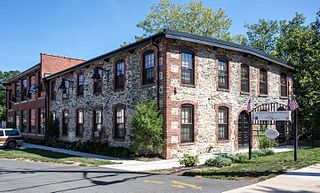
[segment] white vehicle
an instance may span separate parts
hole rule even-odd
[[[21,146],[23,142],[23,139],[20,131],[18,130],[20,129],[8,128],[0,128],[0,147],[2,146],[7,147],[13,149],[17,147],[17,146]]]

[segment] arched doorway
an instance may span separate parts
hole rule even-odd
[[[249,127],[249,116],[247,112],[246,111],[242,111],[239,116],[238,121],[238,148],[244,148],[248,146],[249,145],[248,141],[249,141],[248,137]]]

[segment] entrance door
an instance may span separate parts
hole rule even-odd
[[[249,122],[249,115],[244,111],[242,111],[239,116],[238,121],[238,148],[242,148],[247,147],[249,143],[248,144],[249,125],[248,120]]]

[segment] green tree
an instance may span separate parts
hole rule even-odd
[[[266,53],[270,54],[274,51],[277,40],[278,39],[279,27],[278,21],[267,20],[263,19],[259,19],[259,22],[256,24],[246,24],[245,26],[248,30],[247,34],[248,38],[249,45],[254,48],[262,51]]]
[[[163,120],[160,115],[160,111],[158,110],[156,101],[149,102],[143,103],[137,105],[135,112],[132,119],[132,127],[130,131],[131,135],[130,136],[131,143],[130,145],[133,152],[137,154],[142,154],[146,155],[151,154],[160,154],[162,150],[163,144]]]
[[[3,120],[5,120],[6,106],[6,94],[5,87],[2,83],[6,82],[7,80],[20,73],[19,71],[12,71],[4,72],[0,71],[0,121]]]
[[[151,11],[147,15],[145,19],[137,24],[137,27],[143,30],[143,36],[136,36],[137,40],[157,33],[166,28],[167,29],[177,30],[203,36],[215,38],[230,41],[236,41],[241,43],[244,41],[238,41],[239,39],[243,40],[243,35],[240,39],[240,36],[233,38],[230,34],[229,29],[232,23],[231,19],[228,17],[223,9],[214,10],[210,8],[205,7],[201,1],[199,2],[193,1],[189,3],[181,5],[174,4],[169,0],[161,0],[158,4],[154,4],[151,8]]]
[[[284,60],[289,64],[294,66],[299,71],[294,75],[295,89],[295,93],[297,96],[301,112],[301,116],[300,116],[304,130],[302,132],[308,135],[318,132],[316,137],[320,139],[320,132],[319,128],[320,122],[320,53],[320,10],[317,14],[316,20],[310,24],[305,23],[305,18],[302,14],[296,13],[294,17],[289,21],[283,20],[279,21],[261,20],[257,24],[247,25],[248,29],[248,41],[249,45],[273,55]]]

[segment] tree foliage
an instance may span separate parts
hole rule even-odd
[[[294,75],[295,89],[295,93],[297,96],[300,107],[302,123],[304,129],[312,131],[303,131],[306,133],[312,134],[313,131],[319,131],[320,119],[319,115],[320,113],[320,18],[320,10],[317,14],[316,20],[310,24],[305,23],[306,19],[303,15],[298,13],[289,21],[283,20],[279,21],[261,20],[256,24],[246,25],[248,29],[248,44],[251,46],[271,54],[286,61],[289,64],[294,66],[299,71]]]
[[[4,72],[0,71],[0,121],[5,119],[6,107],[6,93],[5,88],[2,83],[6,82],[7,80],[20,73],[19,71],[12,71]]]
[[[136,36],[137,40],[157,33],[166,28],[167,29],[177,30],[190,33],[207,37],[210,37],[239,43],[243,43],[244,36],[239,35],[233,38],[230,33],[229,29],[232,23],[231,19],[227,16],[224,10],[220,8],[216,10],[209,8],[205,7],[201,1],[199,2],[193,1],[189,3],[181,5],[174,4],[169,0],[161,0],[158,4],[154,4],[151,8],[151,11],[147,15],[145,19],[137,24],[137,27],[143,30],[144,34],[141,36]]]
[[[156,101],[149,102],[138,104],[132,118],[132,127],[130,131],[131,149],[134,153],[139,154],[160,154],[163,146],[163,120],[160,115],[160,111],[157,109],[157,105]]]

